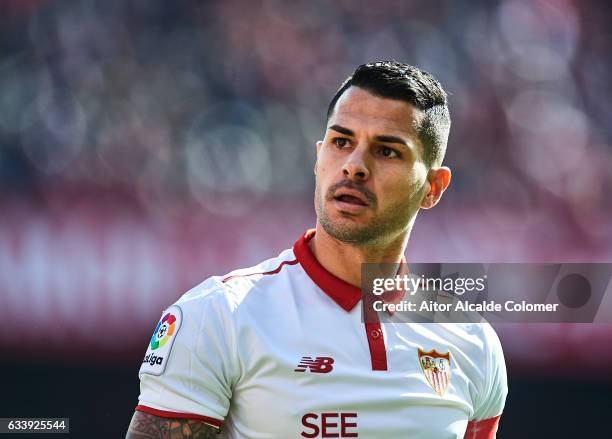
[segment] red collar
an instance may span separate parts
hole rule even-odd
[[[320,288],[333,300],[346,311],[351,311],[357,304],[361,300],[362,294],[360,289],[335,276],[324,268],[317,260],[308,245],[308,241],[315,235],[315,229],[309,229],[295,242],[293,249],[296,257],[304,270],[316,285]]]
[[[293,247],[294,253],[304,270],[316,285],[320,288],[334,301],[347,312],[352,310],[359,302],[362,298],[362,293],[361,289],[352,285],[337,277],[325,269],[317,260],[309,247],[308,243],[315,234],[315,229],[309,229],[296,241]],[[403,297],[403,292],[399,295],[394,292],[389,295],[386,293],[382,295],[385,302],[399,302]],[[404,257],[401,262],[405,263]]]

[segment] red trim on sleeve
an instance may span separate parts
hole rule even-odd
[[[156,409],[143,405],[137,405],[135,410],[166,418],[190,419],[202,421],[212,426],[217,428],[221,428],[223,424],[223,420],[219,420],[209,417],[195,414],[174,412]]]
[[[477,421],[469,421],[467,427],[464,437],[464,439],[495,439],[498,426],[501,415],[495,417],[483,420]]]

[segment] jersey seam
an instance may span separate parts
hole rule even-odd
[[[485,363],[484,386],[483,391],[478,393],[480,397],[478,400],[478,408],[474,410],[474,421],[477,423],[476,414],[483,416],[481,412],[486,401],[490,398],[492,383],[491,370],[492,372],[492,358],[493,354],[486,331],[486,327],[482,326],[482,335],[485,357]]]
[[[238,329],[236,320],[237,316],[236,314],[238,306],[230,308],[230,314],[226,317],[230,320],[230,324],[232,328],[232,333],[230,338],[232,357],[232,368],[234,372],[240,372],[232,374],[232,379],[230,383],[230,387],[232,395],[230,395],[230,408],[231,406],[231,401],[235,387],[243,375],[243,369],[240,365],[240,363],[237,339]],[[226,283],[221,281],[219,285],[223,290],[225,294],[230,294],[229,287]]]
[[[238,373],[233,374],[231,382],[231,388],[232,396],[236,386],[243,376],[244,369],[240,360],[237,338],[238,330],[237,314],[239,305],[230,310],[229,318],[233,334],[230,336],[231,340],[231,349],[232,355],[233,371]],[[255,275],[270,275],[280,273],[285,265],[293,266],[298,264],[297,257],[293,254],[293,259],[289,257],[280,261],[280,263],[277,262],[276,266],[273,270],[259,271],[250,273],[238,274],[233,275],[229,274],[223,278],[218,280],[218,285],[226,295],[232,293],[232,287],[227,281],[242,277],[247,277]],[[252,268],[257,269],[257,266]]]
[[[204,331],[203,330],[204,324],[206,321],[204,314],[206,307],[200,307],[199,313],[198,332],[196,342],[196,346],[197,348],[193,354],[193,355],[190,355],[190,377],[194,377],[194,371],[193,367],[194,355],[198,356],[199,356],[199,350]],[[221,294],[223,300],[227,300],[224,293],[223,284],[217,284],[217,288],[211,288],[210,294],[205,297],[204,300],[212,300],[215,293]],[[230,389],[232,394],[228,395],[228,410],[231,399],[233,393],[233,389],[234,388]],[[230,368],[229,372],[232,376],[235,369]],[[210,410],[213,410],[211,406],[206,408]],[[226,416],[221,416],[222,420]],[[232,342],[235,337],[232,336]],[[227,339],[224,336],[223,339]],[[193,382],[198,380],[192,380]]]

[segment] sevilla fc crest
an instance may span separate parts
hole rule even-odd
[[[418,351],[418,357],[419,363],[428,383],[431,387],[438,395],[443,396],[450,382],[450,351],[443,354],[437,352],[435,349],[427,352],[419,348]]]

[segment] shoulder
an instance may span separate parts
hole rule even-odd
[[[175,304],[185,312],[197,313],[207,309],[222,312],[233,312],[240,307],[241,303],[260,286],[268,281],[277,282],[284,282],[288,267],[295,266],[298,262],[292,250],[288,249],[276,256],[251,267],[234,270],[222,276],[212,276],[185,293]]]
[[[437,335],[443,338],[454,353],[455,360],[464,372],[476,385],[482,389],[486,387],[495,373],[499,372],[505,375],[505,359],[500,341],[494,329],[489,323],[449,323],[433,324],[438,326],[436,330]]]
[[[505,363],[501,342],[494,328],[487,322],[475,323],[469,324],[470,328],[469,329],[480,341],[481,350],[482,354],[488,362],[489,364],[498,362]]]
[[[508,391],[507,373],[505,360],[500,340],[496,332],[489,323],[475,323],[470,325],[467,329],[473,333],[480,341],[478,344],[478,355],[474,356],[480,360],[476,366],[483,380],[477,387],[478,391],[474,398],[474,410],[473,419],[478,420],[490,419],[499,416],[503,410]]]
[[[496,332],[492,326],[486,322],[480,323],[442,323],[438,324],[446,333],[449,338],[459,347],[485,356],[488,354],[499,351],[501,352],[501,344]]]
[[[493,327],[487,321],[477,323],[440,323],[437,329],[437,334],[445,339],[449,344],[454,355],[454,363],[469,386],[472,404],[471,420],[479,420],[488,419],[499,415],[503,410],[507,392],[507,377],[505,361],[500,341]]]

